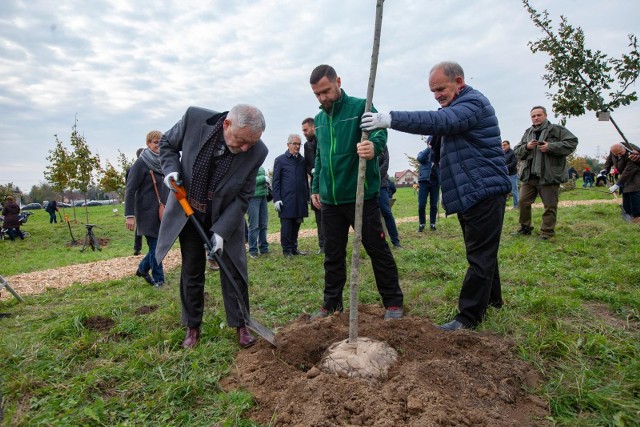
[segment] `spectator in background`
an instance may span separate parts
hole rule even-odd
[[[49,221],[50,219],[50,224],[53,223],[57,223],[56,213],[58,212],[57,202],[53,199],[49,201],[45,209],[45,210],[50,216]]]
[[[568,169],[568,179],[571,180],[576,180],[579,176],[579,175],[576,169],[572,166]]]
[[[513,149],[519,161],[525,163],[519,178],[522,184],[520,188],[519,201],[520,216],[519,214],[520,229],[512,234],[523,235],[531,235],[532,229],[532,205],[539,194],[544,206],[541,229],[540,240],[547,240],[555,235],[560,184],[567,181],[566,168],[566,157],[575,151],[579,140],[568,130],[560,125],[550,123],[547,119],[546,109],[541,106],[534,106],[529,113],[533,124],[524,133],[520,143]]]
[[[309,178],[309,185],[313,179],[315,164],[317,141],[315,133],[315,129],[314,118],[308,117],[302,121],[302,132],[306,139],[304,146],[304,155],[306,172]],[[324,233],[322,223],[322,213],[321,209],[316,208],[312,202],[310,208],[314,211],[317,230],[319,249],[317,253],[318,255],[324,253]]]
[[[611,146],[610,151],[604,166],[606,170],[615,168],[621,173],[616,183],[609,188],[610,193],[620,191],[622,195],[622,206],[625,214],[625,218],[636,223],[640,223],[640,163],[633,161],[630,157],[631,152],[639,150],[637,146],[629,144],[631,148],[626,147],[623,143],[616,143]]]
[[[587,188],[587,184],[591,189],[593,187],[595,175],[590,169],[589,167],[586,167],[583,172],[583,188]]]
[[[511,191],[513,199],[513,209],[516,209],[518,206],[518,193],[517,170],[517,159],[514,152],[511,148],[508,140],[502,141],[502,148],[505,154],[505,161],[507,165],[508,172],[509,178],[511,182]]]
[[[441,136],[430,136],[427,141],[428,145],[425,149],[420,152],[416,158],[419,163],[419,178],[418,211],[419,225],[418,232],[423,232],[426,225],[426,205],[428,197],[430,202],[430,230],[436,231],[436,223],[438,210],[440,182],[439,163],[439,158],[436,158],[440,151],[433,150],[431,145],[440,144]]]
[[[388,148],[386,145],[383,151],[378,157],[379,161],[380,175],[381,179],[380,184],[380,190],[378,198],[379,206],[382,215],[385,221],[385,223],[389,236],[394,248],[398,249],[402,248],[400,242],[396,223],[390,205],[390,197],[388,172],[389,164],[389,155]]]
[[[159,205],[166,205],[169,192],[162,184],[164,177],[161,167],[159,156],[159,145],[162,135],[161,131],[152,131],[147,134],[146,139],[147,148],[143,150],[140,156],[131,167],[126,181],[125,200],[125,222],[126,228],[146,238],[148,248],[148,252],[139,263],[135,275],[141,277],[149,284],[158,288],[163,286],[165,281],[162,263],[156,261],[155,252],[160,228]]]
[[[20,224],[18,216],[20,212],[20,208],[16,202],[14,196],[6,196],[2,211],[2,215],[4,216],[3,226],[7,231],[10,240],[14,242],[16,236],[23,240],[24,240],[24,235],[20,229]]]
[[[133,248],[134,252],[134,256],[140,255],[141,254],[142,246],[142,235],[138,235],[137,229],[137,225],[135,230],[134,233],[134,244]],[[139,158],[144,148],[139,148],[136,152],[136,158]],[[126,169],[125,176],[125,184],[126,182],[131,168],[130,167]]]
[[[269,253],[269,245],[267,241],[268,209],[267,208],[268,180],[264,168],[260,167],[257,172],[255,191],[253,196],[249,201],[248,212],[248,226],[249,232],[248,236],[249,254],[251,258],[257,258],[259,253],[264,255]]]
[[[300,155],[301,137],[293,134],[288,137],[286,152],[275,159],[273,175],[273,203],[280,219],[281,227],[280,236],[283,253],[285,257],[307,254],[303,251],[298,250],[298,237],[299,229],[304,217],[308,216],[309,187],[306,173],[304,157]]]

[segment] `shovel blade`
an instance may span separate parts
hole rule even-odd
[[[275,347],[276,345],[276,340],[275,333],[269,329],[249,317],[249,318],[245,319],[245,324],[248,328],[256,333],[268,342]]]

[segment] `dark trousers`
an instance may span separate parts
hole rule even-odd
[[[56,211],[54,210],[55,211],[48,212],[50,216],[50,223],[57,223]]]
[[[204,306],[204,296],[206,253],[202,239],[191,222],[187,222],[179,236],[182,258],[180,285],[180,294],[182,306],[182,323],[191,328],[199,327],[202,321]],[[232,327],[244,326],[244,321],[238,307],[238,301],[235,293],[227,278],[220,269],[222,294],[228,325]],[[249,305],[248,287],[246,283],[233,267],[234,266],[223,251],[223,260],[234,276],[236,282],[240,288],[241,293],[248,311]]]
[[[420,181],[419,185],[418,204],[418,209],[419,225],[426,225],[426,210],[427,198],[429,198],[430,206],[430,225],[436,225],[439,197],[439,184],[431,184],[427,181]]]
[[[343,306],[343,290],[346,280],[346,257],[349,228],[354,226],[355,216],[355,203],[339,205],[330,205],[324,204],[322,208],[322,217],[325,236],[325,256],[324,267],[325,271],[324,308],[331,311],[342,310]],[[371,260],[377,287],[385,307],[403,306],[403,295],[399,285],[397,267],[393,256],[384,236],[377,199],[364,201],[363,211],[362,234],[362,243]]]
[[[486,312],[488,306],[502,307],[501,287],[498,264],[498,252],[505,208],[506,196],[500,195],[483,200],[462,213],[457,214],[462,230],[466,251],[466,255],[469,265],[462,286],[459,299],[459,313],[455,319],[466,325],[475,326],[481,322]]]
[[[319,248],[324,251],[324,231],[322,221],[322,211],[318,209],[315,208],[312,203],[312,210],[314,211],[316,224],[317,228],[317,232]]]
[[[142,236],[137,234],[137,225],[134,232],[134,247],[133,245],[134,252],[138,252],[141,251],[142,247]]]
[[[11,241],[14,241],[16,236],[20,238],[22,240],[24,240],[24,235],[20,229],[19,227],[15,228],[9,228],[7,229],[7,233]]]
[[[626,192],[625,193],[623,189],[622,198],[622,204],[625,212],[633,217],[640,217],[640,191],[632,192]]]
[[[544,207],[541,229],[542,235],[553,236],[555,233],[554,229],[557,221],[557,212],[559,197],[559,184],[540,185],[538,180],[530,180],[520,186],[519,214],[519,221],[521,225],[531,227],[532,221],[532,210],[531,206],[539,194]]]
[[[384,219],[391,242],[395,245],[400,245],[400,241],[395,219],[392,212],[390,205],[390,199],[389,195],[388,188],[381,186],[378,199],[379,204],[379,208]]]
[[[298,238],[299,230],[301,223],[301,219],[293,218],[280,218],[281,228],[280,237],[283,254],[287,255],[295,253],[298,251]]]

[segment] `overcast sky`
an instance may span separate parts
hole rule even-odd
[[[115,164],[119,149],[132,158],[150,130],[166,131],[177,122],[191,104],[224,112],[237,103],[250,103],[263,110],[268,126],[262,138],[270,149],[264,168],[272,170],[275,157],[285,152],[287,135],[301,132],[301,120],[318,112],[318,104],[307,82],[312,69],[323,62],[335,66],[347,94],[365,98],[369,73],[375,14],[375,0],[247,0],[243,1],[165,0],[92,0],[1,0],[0,19],[0,184],[13,182],[27,193],[33,185],[44,181],[43,173],[57,134],[67,144],[76,113],[79,131],[84,135],[92,151]],[[529,107],[539,104],[552,108],[542,77],[548,57],[530,52],[527,43],[542,36],[519,1],[494,0],[456,1],[387,0],[384,5],[381,45],[374,99],[378,111],[436,109],[438,105],[427,88],[429,67],[442,60],[455,60],[464,67],[467,83],[485,94],[496,109],[503,138],[516,143],[530,124]],[[640,2],[631,0],[531,0],[537,10],[547,9],[556,25],[561,14],[585,31],[587,46],[615,57],[628,50],[627,33],[640,34]],[[604,153],[620,138],[610,122],[599,122],[590,111],[585,117],[568,119],[567,128],[579,137],[578,154],[593,156]],[[415,157],[425,144],[417,137],[390,130],[388,144],[391,157],[390,174],[409,168],[405,153]],[[629,140],[640,142],[640,103],[617,110],[613,116]]]

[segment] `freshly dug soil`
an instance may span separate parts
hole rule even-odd
[[[306,314],[277,331],[277,348],[261,340],[254,347],[240,352],[236,358],[237,368],[220,383],[227,390],[238,388],[246,389],[254,396],[257,404],[248,416],[261,423],[282,426],[528,426],[549,425],[543,418],[549,414],[547,402],[526,392],[536,388],[539,382],[538,373],[514,354],[514,343],[498,336],[470,331],[445,332],[440,330],[427,319],[408,316],[400,320],[384,321],[382,307],[360,305],[359,320],[359,336],[386,342],[398,352],[398,360],[390,369],[387,380],[375,385],[361,379],[345,378],[323,372],[317,367],[325,351],[331,344],[348,338],[348,312],[311,322]]]

